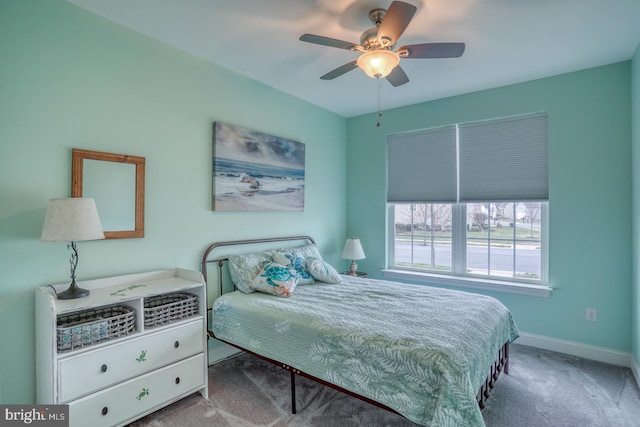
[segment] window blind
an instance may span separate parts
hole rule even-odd
[[[548,200],[548,137],[546,112],[436,128],[401,134],[387,135],[387,202],[392,203],[446,203],[507,200],[514,201],[539,201]]]
[[[548,200],[548,156],[547,113],[536,114],[479,122],[459,124],[459,201],[464,202],[509,200],[536,201]]]
[[[442,127],[407,133],[391,135],[387,136],[387,202],[392,203],[409,203],[432,202],[451,203],[456,201],[457,183],[456,160],[456,125]]]

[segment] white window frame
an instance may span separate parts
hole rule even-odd
[[[540,280],[520,279],[513,278],[505,279],[498,279],[486,275],[470,274],[466,272],[466,204],[458,203],[453,203],[452,238],[452,272],[445,272],[433,270],[402,267],[394,266],[395,254],[395,213],[394,204],[388,204],[387,259],[386,264],[388,268],[383,270],[384,277],[391,280],[404,280],[431,284],[520,294],[544,297],[549,297],[552,290],[548,285],[548,202],[541,202],[541,275]]]

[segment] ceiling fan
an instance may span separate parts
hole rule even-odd
[[[301,41],[332,47],[355,51],[363,53],[357,59],[345,64],[321,76],[322,80],[332,80],[354,69],[359,67],[369,76],[373,78],[386,78],[395,87],[408,83],[409,78],[399,64],[401,58],[449,58],[460,57],[465,49],[465,43],[425,43],[401,46],[394,51],[396,43],[411,21],[417,9],[415,6],[401,1],[393,1],[388,9],[377,8],[370,11],[369,17],[375,26],[364,31],[361,36],[359,44],[322,36],[310,34],[304,34],[300,37]]]

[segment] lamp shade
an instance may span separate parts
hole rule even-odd
[[[345,243],[345,245],[341,257],[344,259],[349,259],[353,260],[360,259],[364,259],[365,255],[360,242],[358,238],[348,238]]]
[[[389,75],[400,62],[400,58],[396,52],[383,49],[379,49],[377,50],[372,50],[364,53],[358,57],[357,64],[369,77],[376,78],[383,78]]]
[[[58,198],[56,199],[50,199],[46,214],[41,236],[41,241],[46,242],[68,242],[105,239],[94,199],[90,198]]]

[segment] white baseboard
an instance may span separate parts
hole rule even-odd
[[[633,369],[632,362],[632,355],[628,353],[601,347],[565,340],[521,332],[519,337],[515,343],[534,347],[589,359]],[[640,373],[640,366],[635,365],[637,372],[634,372],[637,383]]]

